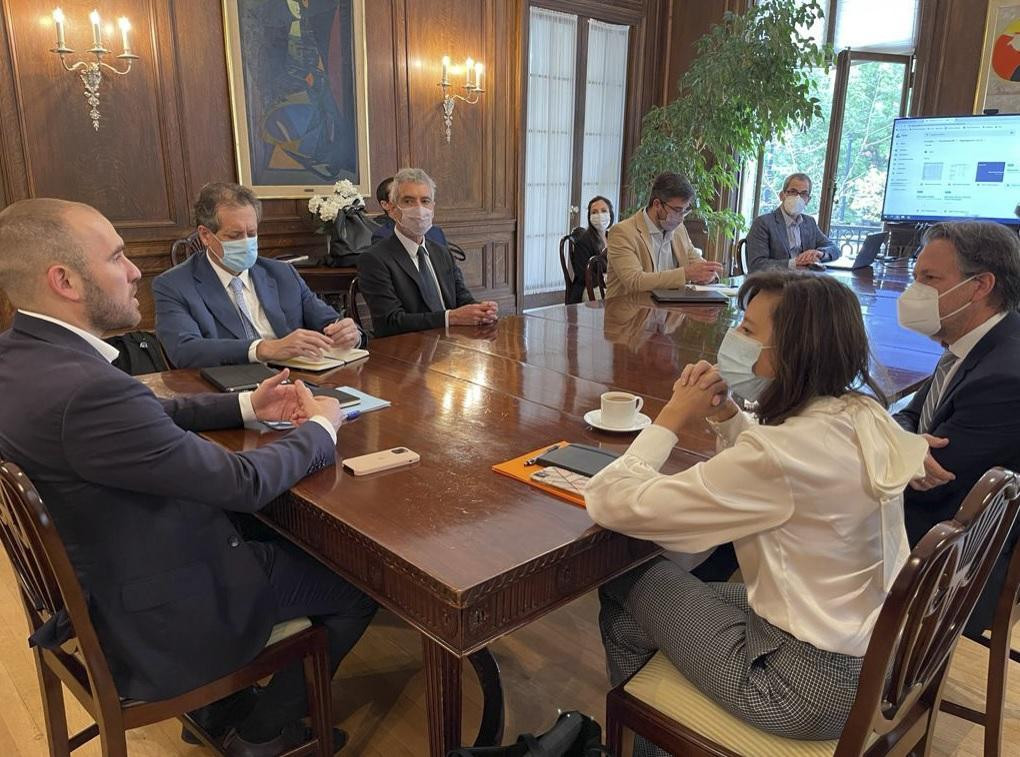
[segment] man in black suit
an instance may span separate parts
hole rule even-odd
[[[390,193],[394,176],[390,176],[380,182],[376,187],[375,196],[382,209],[383,213],[373,219],[376,225],[372,233],[372,243],[393,236],[395,225],[390,198]],[[425,234],[425,238],[429,241],[435,242],[445,247],[450,247],[442,229],[437,225],[433,224]]]
[[[898,305],[900,325],[933,337],[946,348],[931,379],[916,393],[910,405],[895,417],[905,429],[924,435],[930,445],[925,477],[912,482],[905,494],[905,521],[911,544],[916,544],[934,524],[952,517],[973,485],[990,467],[1001,466],[1020,471],[1020,313],[1020,239],[1005,227],[991,222],[938,223],[928,231],[914,269],[915,281],[900,298]],[[1017,540],[1013,532],[968,626],[967,635],[976,635],[990,626],[1009,556]]]
[[[141,273],[124,255],[124,243],[108,220],[90,206],[49,199],[19,201],[0,212],[0,286],[18,309],[11,329],[0,336],[0,455],[22,467],[41,493],[89,598],[90,612],[121,697],[153,700],[171,697],[237,669],[262,650],[275,623],[307,615],[327,627],[333,664],[337,665],[363,632],[377,607],[371,599],[299,550],[281,541],[244,542],[227,516],[227,511],[255,512],[301,479],[335,463],[336,433],[344,417],[336,400],[314,396],[300,383],[285,385],[286,371],[243,395],[219,394],[159,401],[146,386],[109,364],[117,352],[100,340],[103,332],[135,326],[141,318],[136,292]],[[279,754],[308,738],[299,720],[307,711],[301,665],[276,675],[260,696],[207,709],[225,716],[205,721],[216,734],[234,726],[224,742],[228,755],[255,757]],[[231,427],[253,420],[292,420],[298,427],[274,443],[234,454],[192,432]],[[66,620],[56,617],[34,635],[32,642],[52,647],[66,639]]]
[[[820,265],[821,262],[834,260],[840,257],[839,249],[819,228],[815,220],[804,212],[811,195],[812,187],[810,177],[803,173],[793,173],[785,179],[780,196],[781,205],[771,212],[758,216],[753,222],[747,236],[747,255],[748,273],[774,268],[802,268]]]
[[[432,226],[435,190],[435,183],[422,169],[407,168],[395,174],[390,193],[392,214],[396,223],[393,235],[376,243],[367,251],[358,256],[359,288],[370,309],[374,333],[379,336],[457,325],[479,325],[495,323],[498,310],[496,302],[476,302],[464,284],[462,274],[446,246],[426,239],[426,235]]]

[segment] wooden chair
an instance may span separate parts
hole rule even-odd
[[[1020,508],[1020,484],[1015,474],[998,467],[985,474],[968,495],[954,519],[936,525],[915,548],[899,574],[881,610],[864,660],[855,701],[839,741],[805,741],[782,738],[759,730],[722,709],[688,682],[659,651],[637,674],[607,695],[607,732],[610,753],[622,755],[623,728],[628,728],[674,754],[731,757],[742,755],[783,755],[787,757],[841,757],[915,753],[927,755],[952,651],[990,573]]]
[[[747,242],[747,238],[742,238],[736,244],[734,249],[731,253],[729,276],[737,276],[746,275],[748,271],[747,254],[746,250]]]
[[[356,275],[350,282],[347,297],[347,313],[360,327],[364,328],[358,304],[358,296],[360,291],[358,278]]]
[[[569,269],[569,256],[573,248],[574,240],[572,235],[568,234],[561,238],[559,245],[559,259],[561,266],[562,273],[564,278],[565,289],[569,289],[571,283],[571,279]]]
[[[606,285],[605,277],[608,265],[607,260],[607,254],[604,252],[597,255],[593,255],[588,261],[585,271],[585,283],[588,300],[593,301],[596,299],[595,294],[596,287],[598,291],[600,299],[605,299]]]
[[[993,619],[990,639],[983,637],[966,637],[989,649],[985,708],[984,712],[947,700],[940,702],[942,711],[984,726],[984,757],[998,757],[1002,752],[1002,725],[1004,714],[1007,677],[1010,661],[1020,662],[1020,652],[1011,648],[1012,631],[1020,617],[1020,549],[1014,546]]]
[[[195,253],[204,250],[204,246],[199,238],[197,230],[183,238],[177,240],[173,242],[170,255],[171,259],[171,265],[176,266],[183,262]]]
[[[17,575],[23,607],[32,633],[62,609],[67,612],[74,638],[55,650],[32,647],[42,696],[49,755],[66,755],[99,735],[104,757],[127,757],[125,731],[175,717],[205,745],[219,752],[208,736],[186,713],[248,686],[299,661],[303,660],[315,739],[290,754],[332,755],[330,680],[326,631],[303,618],[276,626],[265,648],[255,659],[237,671],[191,691],[166,700],[147,702],[120,698],[89,615],[83,591],[53,521],[32,483],[14,463],[0,461],[0,537]],[[96,722],[80,732],[69,737],[63,699],[63,686],[67,687]]]

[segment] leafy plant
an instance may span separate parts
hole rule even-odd
[[[745,156],[758,154],[765,144],[794,125],[805,127],[822,114],[810,74],[815,67],[828,67],[832,51],[818,45],[806,32],[824,15],[816,0],[762,0],[743,14],[725,13],[723,20],[695,43],[697,56],[679,82],[677,97],[665,106],[653,108],[643,119],[641,141],[630,163],[630,189],[643,207],[655,175],[668,170],[686,175],[696,189],[700,215],[712,230],[732,236],[744,228],[743,218],[732,210],[713,210],[720,190],[734,188]]]

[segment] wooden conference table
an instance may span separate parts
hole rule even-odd
[[[403,445],[421,453],[419,465],[356,479],[337,466],[308,477],[262,511],[266,521],[419,630],[423,641],[430,754],[439,757],[461,742],[461,667],[467,658],[479,674],[486,700],[478,742],[491,744],[502,739],[503,704],[496,666],[485,646],[658,553],[656,545],[597,528],[583,510],[490,470],[492,465],[563,439],[624,450],[634,435],[602,433],[584,424],[582,414],[599,406],[599,394],[613,388],[643,395],[647,414],[654,416],[669,397],[677,373],[685,363],[703,357],[712,359],[727,327],[740,319],[734,308],[657,307],[646,294],[600,302],[546,308],[504,318],[488,329],[457,328],[401,335],[372,341],[369,360],[314,377],[319,384],[348,385],[392,401],[392,407],[367,414],[341,429],[337,455],[352,456]],[[859,294],[873,343],[881,385],[895,398],[913,391],[933,369],[941,349],[934,343],[897,327],[894,296],[906,280],[864,275],[837,274]],[[707,428],[686,432],[664,468],[668,472],[684,469],[713,453],[715,440]],[[175,371],[146,378],[156,393],[165,396],[207,390],[195,371]],[[277,434],[234,429],[208,435],[231,449],[250,449],[273,440]]]

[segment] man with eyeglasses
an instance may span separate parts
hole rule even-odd
[[[785,179],[780,196],[781,205],[773,211],[755,218],[747,237],[747,257],[748,273],[774,268],[807,268],[818,267],[823,262],[834,260],[840,256],[839,249],[819,228],[814,219],[803,212],[810,198],[812,185],[810,177],[803,173],[793,173]]]
[[[689,282],[704,284],[716,280],[723,270],[720,263],[705,260],[692,243],[682,221],[693,208],[695,191],[685,177],[674,173],[662,173],[653,182],[647,207],[612,227],[608,236],[608,264],[607,297],[659,289],[677,289]]]

